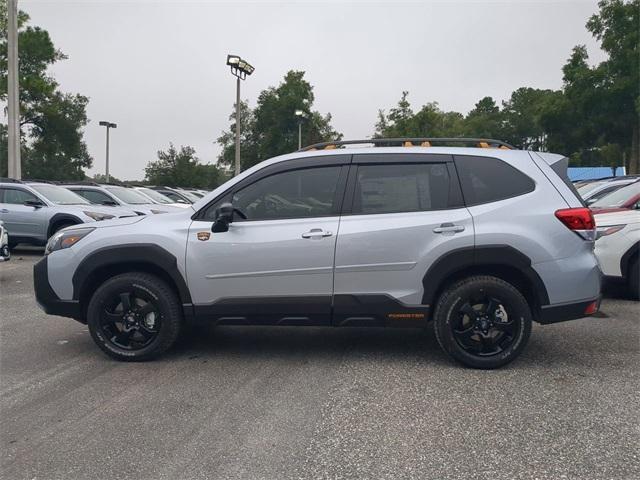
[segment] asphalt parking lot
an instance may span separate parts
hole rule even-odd
[[[33,297],[31,271],[40,254],[18,250],[10,263],[0,264],[0,338],[1,478],[6,479],[107,479],[328,478],[539,479],[640,479],[640,417],[639,398],[640,304],[613,295],[602,302],[603,316],[543,327],[536,324],[528,348],[518,361],[498,371],[475,371],[455,365],[439,350],[432,330],[322,329],[228,327],[191,332],[170,354],[155,362],[128,364],[107,359],[94,345],[85,326],[74,321],[42,314]]]

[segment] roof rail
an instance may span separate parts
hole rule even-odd
[[[0,177],[0,183],[23,183],[21,180],[5,177]]]
[[[99,184],[93,181],[87,180],[80,180],[74,181],[70,180],[66,180],[64,181],[60,181],[56,182],[57,184],[62,185],[82,185],[99,186]]]
[[[39,183],[54,184],[58,183],[58,182],[50,180],[33,178],[23,178],[22,181],[24,183],[30,183],[28,182],[35,183]]]
[[[358,140],[349,140],[317,143],[302,148],[297,151],[307,151],[343,148],[347,145],[372,144],[376,147],[403,146],[406,147],[418,146],[429,147],[436,143],[440,143],[444,144],[451,143],[471,144],[476,147],[487,148],[516,149],[511,145],[501,140],[482,138],[434,138],[429,137],[425,138],[378,138]]]

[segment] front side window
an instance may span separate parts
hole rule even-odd
[[[496,158],[476,156],[455,156],[455,162],[463,192],[465,203],[469,206],[492,202],[529,193],[535,189],[535,184],[532,179],[510,165]]]
[[[34,195],[27,191],[19,189],[13,189],[12,188],[4,190],[4,196],[3,203],[10,204],[23,205],[27,201],[39,201],[39,199]]]
[[[74,190],[75,192],[94,204],[104,204],[112,202],[117,203],[113,199],[103,192],[91,190]]]
[[[358,167],[352,210],[352,214],[375,214],[425,211],[443,209],[448,208],[449,201],[450,179],[446,163],[424,163],[422,164],[400,164],[362,165]]]
[[[336,192],[341,167],[335,166],[294,170],[276,174],[261,179],[236,192],[232,198],[233,206],[245,214],[248,220],[272,220],[292,218],[307,218],[337,215]]]

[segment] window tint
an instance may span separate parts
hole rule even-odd
[[[430,163],[428,164],[397,164],[375,165],[362,165],[358,167],[352,210],[352,214],[371,214],[421,211],[443,209],[448,208],[450,180],[446,163]]]
[[[6,189],[4,192],[4,198],[3,203],[12,204],[16,204],[20,205],[24,204],[27,200],[36,201],[40,201],[37,197],[31,193],[27,191],[19,189]]]
[[[474,205],[496,201],[525,194],[534,190],[535,184],[529,177],[508,164],[495,158],[467,156],[455,156],[455,162],[462,186],[464,198],[467,205]]]
[[[241,211],[246,215],[248,220],[258,220],[313,217],[336,215],[335,198],[341,166],[294,170],[272,175],[259,180],[236,192],[232,200],[233,206]]]
[[[113,199],[103,192],[91,190],[74,190],[74,192],[90,201],[91,203],[96,204],[104,204],[104,202],[115,202]]]

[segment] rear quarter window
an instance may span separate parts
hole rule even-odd
[[[531,178],[505,162],[496,158],[475,156],[455,156],[455,163],[461,183],[465,203],[469,206],[493,202],[522,195],[535,190],[535,183]]]

